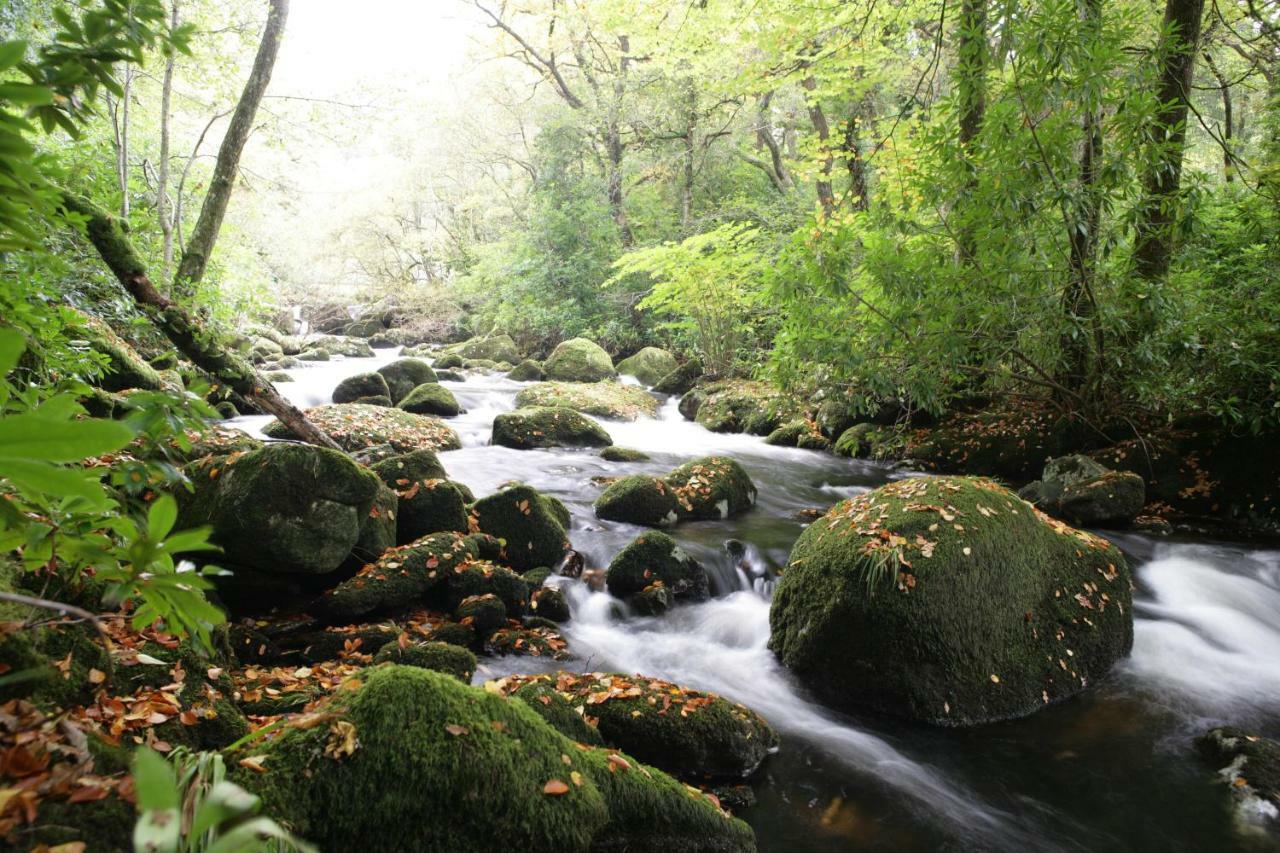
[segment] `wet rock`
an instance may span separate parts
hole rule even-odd
[[[1221,780],[1228,788],[1235,803],[1238,820],[1244,827],[1261,827],[1280,835],[1280,743],[1233,727],[1221,727],[1212,730],[1196,739],[1196,746],[1204,760],[1216,769]]]
[[[333,404],[309,408],[304,413],[312,422],[322,429],[343,449],[353,453],[379,445],[386,445],[399,454],[423,448],[435,451],[459,449],[461,442],[456,432],[437,418],[409,413],[399,409],[357,404]],[[277,420],[273,420],[263,430],[266,435],[275,438],[291,438],[289,430]]]
[[[467,378],[462,374],[450,369],[440,369],[436,371],[438,380],[442,382],[446,381],[455,382],[464,382]]]
[[[633,376],[645,385],[652,386],[677,369],[679,365],[674,356],[667,351],[656,347],[645,347],[633,355],[621,361],[615,367],[619,374]]]
[[[683,395],[692,389],[697,381],[703,374],[703,367],[700,359],[694,358],[671,371],[653,385],[653,390],[658,393]]]
[[[775,446],[796,447],[801,449],[820,450],[827,450],[831,448],[831,442],[822,433],[815,422],[803,418],[799,418],[788,422],[769,433],[765,440],[767,444]]]
[[[705,601],[709,596],[709,585],[707,576],[702,566],[680,548],[670,536],[658,531],[651,531],[640,535],[615,556],[607,569],[606,584],[611,595],[626,600],[659,582],[681,601]]]
[[[408,643],[404,644],[397,640],[381,647],[374,657],[374,664],[390,663],[421,668],[450,675],[464,684],[469,684],[475,672],[477,662],[474,654],[458,645],[440,642]]]
[[[521,485],[509,488],[475,502],[472,507],[471,515],[478,530],[506,541],[504,560],[519,571],[556,564],[569,547],[564,526],[557,517],[558,512],[541,494],[531,487]]]
[[[505,605],[495,594],[488,593],[465,597],[454,610],[454,617],[462,624],[472,626],[478,637],[486,637],[507,624],[507,611]]]
[[[1019,495],[1047,513],[1077,525],[1094,526],[1128,526],[1141,511],[1145,503],[1145,485],[1141,476],[1133,472],[1112,470],[1083,455],[1070,455],[1048,460],[1041,478],[1020,490]]]
[[[548,379],[569,382],[593,382],[615,378],[617,374],[609,354],[597,344],[585,338],[576,338],[563,342],[556,347],[544,363],[544,371]]]
[[[693,520],[718,520],[746,511],[754,505],[758,491],[744,468],[733,459],[721,456],[710,456],[698,459],[676,468],[664,479],[675,495],[677,513],[682,521]]]
[[[642,616],[659,616],[667,612],[675,603],[674,594],[662,582],[658,581],[646,587],[639,592],[627,599],[632,608]]]
[[[568,622],[572,615],[562,589],[554,587],[543,587],[536,590],[531,596],[530,609],[537,615],[556,623]]]
[[[423,384],[416,387],[397,404],[399,408],[410,413],[448,417],[459,415],[461,409],[453,393],[438,383],[433,382]]]
[[[512,338],[504,333],[497,335],[472,338],[458,346],[456,351],[463,359],[484,360],[495,362],[507,362],[514,364],[521,362],[522,357],[518,347]]]
[[[705,397],[696,408],[695,421],[713,432],[744,433],[767,435],[778,427],[802,414],[799,402],[787,396],[768,383],[742,380],[725,380],[700,388]]]
[[[534,382],[541,381],[545,375],[541,363],[531,359],[525,359],[518,364],[506,375],[509,380],[527,382],[532,381]]]
[[[702,391],[695,388],[683,394],[677,406],[679,412],[686,420],[695,421],[697,417],[698,412],[706,398],[706,394]]]
[[[657,413],[657,403],[654,397],[640,388],[615,382],[602,381],[590,383],[570,382],[551,382],[539,383],[521,390],[516,396],[516,405],[520,407],[547,406],[564,406],[582,413],[610,419],[632,421],[640,417],[654,417]]]
[[[393,404],[398,404],[408,396],[411,391],[420,385],[438,381],[433,369],[425,361],[409,358],[402,358],[381,367],[377,372],[383,376],[387,384]]]
[[[316,601],[314,611],[333,621],[352,621],[369,613],[394,611],[422,601],[431,590],[453,575],[458,566],[476,557],[474,547],[466,537],[458,533],[445,532],[433,534],[410,544],[387,550],[378,560],[365,566],[354,576],[327,592]]]
[[[462,357],[456,353],[446,353],[435,359],[433,366],[434,369],[455,369],[464,367],[464,361]]]
[[[774,595],[770,613],[770,647],[812,692],[838,708],[866,708],[945,726],[968,726],[1023,716],[1076,694],[1102,678],[1132,647],[1131,574],[1122,553],[1105,540],[1050,519],[996,483],[987,479],[930,477],[902,480],[840,503],[801,534]]]
[[[611,444],[612,440],[604,428],[589,418],[571,409],[561,406],[530,407],[500,414],[494,419],[491,440],[492,444],[518,449],[526,449],[556,447],[599,447]]]
[[[385,397],[389,398],[390,394],[387,383],[382,375],[374,372],[353,375],[341,381],[335,388],[332,395],[334,403],[352,403],[368,397]]]
[[[650,459],[649,455],[641,451],[622,447],[611,446],[603,449],[599,454],[602,459],[613,462],[632,462],[647,461]]]
[[[635,475],[621,478],[609,486],[594,503],[594,510],[597,518],[655,527],[670,526],[678,521],[676,498],[674,493],[662,479],[645,475]]]

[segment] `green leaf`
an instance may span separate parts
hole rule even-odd
[[[133,432],[118,422],[94,419],[77,421],[52,419],[37,413],[27,413],[0,419],[0,458],[13,459],[35,459],[53,462],[73,462],[89,457],[118,450],[132,440]]]
[[[163,540],[172,529],[177,518],[178,511],[176,502],[170,494],[164,494],[155,500],[151,505],[148,511],[148,533],[152,540],[157,541]]]
[[[211,829],[220,827],[245,816],[255,814],[260,802],[259,798],[233,783],[226,781],[220,781],[211,788],[195,813],[188,835],[192,838],[198,838]]]
[[[22,490],[36,494],[82,498],[95,507],[104,507],[108,501],[98,477],[89,471],[63,468],[42,461],[0,458],[0,477],[7,478]]]
[[[138,806],[141,811],[150,811],[176,809],[180,807],[180,799],[173,770],[167,761],[155,751],[143,745],[135,752],[133,774]]]
[[[10,68],[20,62],[24,57],[27,45],[25,41],[7,41],[0,44],[0,71]]]
[[[6,375],[16,366],[21,355],[25,349],[26,343],[24,336],[15,329],[5,328],[0,328],[0,378]]]

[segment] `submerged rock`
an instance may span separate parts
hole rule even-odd
[[[643,389],[615,382],[544,382],[521,390],[516,396],[516,405],[520,407],[541,406],[564,406],[586,414],[619,420],[633,421],[642,416],[653,417],[657,415],[657,400]]]
[[[543,406],[519,409],[501,414],[494,419],[491,440],[492,444],[518,449],[557,447],[602,447],[612,443],[611,437],[598,423],[572,409],[562,406]]]
[[[667,351],[656,347],[645,347],[633,355],[617,363],[616,369],[619,374],[633,376],[645,385],[652,386],[677,369],[678,363],[673,355]]]
[[[640,535],[615,556],[607,569],[606,584],[611,595],[626,600],[655,584],[666,587],[678,600],[703,601],[709,597],[709,583],[704,569],[699,563],[681,549],[671,537],[659,531],[651,531]]]
[[[1020,490],[1018,494],[1045,512],[1074,524],[1089,526],[1130,525],[1145,506],[1145,483],[1140,475],[1129,471],[1114,471],[1086,456],[1070,455],[1049,460],[1045,466],[1041,478]]]
[[[670,526],[678,521],[676,498],[674,492],[660,478],[644,475],[634,475],[621,478],[611,484],[594,503],[594,511],[598,518],[653,527]]]
[[[548,379],[569,382],[594,382],[606,379],[612,379],[617,376],[612,360],[606,351],[594,342],[584,338],[575,338],[563,342],[556,347],[544,363],[544,371]]]
[[[397,404],[399,409],[416,414],[433,415],[452,417],[458,415],[462,410],[452,392],[435,381],[416,386]]]
[[[840,708],[862,707],[945,726],[966,726],[1024,716],[1077,693],[1104,676],[1132,647],[1131,576],[1123,555],[1107,541],[1052,520],[989,479],[929,477],[899,481],[840,503],[801,534],[776,590],[770,611],[771,649],[817,696]]]
[[[409,413],[399,409],[353,403],[328,405],[309,408],[304,413],[314,424],[323,430],[343,449],[352,453],[379,445],[385,445],[396,453],[405,453],[423,448],[435,451],[459,449],[462,445],[456,432],[437,418]],[[262,431],[267,435],[274,438],[291,438],[291,432],[277,420],[273,420]]]
[[[1218,770],[1219,777],[1228,788],[1235,803],[1239,822],[1246,827],[1263,827],[1274,833],[1280,833],[1280,743],[1231,727],[1216,728],[1197,738],[1196,745],[1202,757]]]
[[[332,395],[334,403],[346,403],[359,402],[362,398],[375,397],[390,397],[387,382],[381,374],[374,372],[355,374],[342,380],[335,388]]]
[[[664,478],[636,475],[621,478],[610,485],[593,505],[598,518],[664,528],[679,521],[704,520],[719,520],[744,511],[753,506],[757,496],[757,490],[746,471],[735,461],[727,457],[714,456],[700,458],[675,469]]]
[[[638,450],[613,446],[602,449],[599,455],[603,460],[614,462],[629,462],[648,461],[650,458],[648,454]]]
[[[547,498],[529,486],[519,485],[504,490],[475,502],[471,510],[472,528],[480,532],[505,540],[504,559],[519,571],[555,565],[568,549],[569,545],[560,510]]]
[[[387,384],[393,404],[398,404],[407,397],[412,390],[423,384],[438,382],[432,367],[422,360],[410,358],[402,358],[381,367],[377,372],[383,376]]]

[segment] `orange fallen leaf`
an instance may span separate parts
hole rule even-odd
[[[545,784],[543,788],[543,793],[550,796],[560,796],[569,792],[569,786],[564,782],[558,779],[552,779]]]

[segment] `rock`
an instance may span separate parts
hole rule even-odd
[[[447,353],[434,360],[433,367],[435,369],[463,368],[464,364],[462,357],[455,353]]]
[[[1202,757],[1216,769],[1221,782],[1227,786],[1236,805],[1239,822],[1246,827],[1262,826],[1280,834],[1280,743],[1233,727],[1220,727],[1212,730],[1196,739],[1196,746]]]
[[[441,369],[436,371],[437,378],[441,382],[449,381],[452,382],[462,382],[466,381],[466,377],[462,374],[450,369]]]
[[[547,382],[533,385],[520,391],[516,397],[516,405],[520,407],[551,406],[564,406],[589,415],[620,420],[633,421],[642,416],[655,417],[657,413],[657,400],[642,389],[614,382],[576,383]]]
[[[679,365],[674,356],[665,350],[654,347],[645,347],[633,355],[617,363],[616,369],[619,374],[633,376],[645,385],[652,386],[677,369]]]
[[[283,728],[274,739],[256,742],[228,759],[234,780],[262,798],[264,810],[324,850],[413,850],[428,853],[490,853],[498,839],[503,849],[565,853],[596,851],[751,853],[755,848],[750,828],[728,817],[705,796],[691,792],[666,774],[606,749],[580,748],[537,715],[527,704],[464,685],[449,676],[413,667],[391,665],[372,670],[359,689],[334,693],[319,709],[332,717],[327,725]],[[259,755],[260,772],[237,766],[240,758]]]
[[[655,583],[645,588],[628,599],[630,605],[640,616],[660,616],[670,610],[675,603],[675,599],[671,590],[661,583]]]
[[[465,600],[491,595],[501,602],[505,610],[505,617],[518,618],[527,611],[530,603],[530,587],[523,577],[509,568],[481,558],[468,560],[458,565],[439,590],[439,594],[432,597],[432,602],[450,611],[456,611]]]
[[[382,646],[374,656],[374,664],[391,663],[415,667],[451,675],[464,684],[469,684],[475,672],[477,661],[473,653],[457,645],[440,642],[409,643],[402,645],[398,640]]]
[[[293,377],[287,372],[283,370],[275,370],[264,373],[264,378],[273,383],[273,384],[294,381]]]
[[[775,593],[770,612],[771,650],[819,697],[838,708],[866,708],[944,726],[969,726],[1024,716],[1074,695],[1101,678],[1132,647],[1131,574],[1122,553],[1107,541],[1050,519],[990,479],[929,477],[898,481],[840,503],[800,535]]]
[[[455,532],[444,532],[431,535],[410,544],[388,550],[376,561],[362,568],[357,574],[321,596],[316,603],[317,610],[331,621],[350,621],[370,613],[393,611],[419,602],[460,565],[475,558],[476,552],[467,537]]]
[[[332,396],[333,402],[339,404],[357,402],[362,398],[375,397],[389,398],[390,394],[387,382],[381,374],[372,372],[353,375],[341,381],[334,390]]]
[[[221,546],[227,561],[269,573],[328,573],[342,564],[357,543],[380,486],[376,477],[339,452],[307,445],[271,444],[252,451],[209,457],[191,464],[185,470],[194,487],[193,494],[178,490],[180,509],[178,529],[211,525],[211,540]]]
[[[396,531],[398,544],[406,544],[431,533],[446,531],[466,532],[468,527],[465,495],[458,485],[445,479],[446,474],[435,454],[427,449],[382,460],[373,464],[371,468],[384,484],[394,490],[399,500]]]
[[[607,569],[606,584],[609,592],[616,597],[625,600],[659,583],[681,601],[703,601],[709,598],[709,583],[704,569],[699,563],[683,551],[671,537],[659,531],[651,531],[640,535],[615,556]]]
[[[610,446],[603,449],[599,454],[602,459],[613,462],[632,462],[647,461],[651,458],[646,454],[638,450],[613,446]]]
[[[487,360],[494,362],[507,362],[514,364],[521,362],[522,358],[519,349],[512,338],[505,334],[484,337],[475,337],[461,344],[456,351],[463,359]]]
[[[531,487],[520,485],[499,492],[477,501],[472,506],[471,515],[477,530],[506,541],[505,558],[510,565],[520,571],[556,564],[569,547],[564,526],[556,516],[556,510],[541,494]]]
[[[1129,526],[1145,506],[1145,485],[1141,475],[1127,471],[1113,471],[1085,455],[1070,455],[1048,460],[1041,478],[1020,490],[1019,495],[1045,512],[1074,524],[1088,526]]]
[[[453,614],[460,624],[471,625],[479,639],[487,637],[507,623],[507,610],[502,601],[493,593],[470,596],[462,600],[456,608]]]
[[[411,359],[399,359],[379,368],[377,372],[383,376],[388,386],[393,403],[398,404],[409,395],[412,390],[425,383],[434,383],[438,381],[433,369],[424,360]]]
[[[609,354],[595,343],[585,338],[575,338],[563,342],[556,347],[544,363],[544,370],[548,379],[571,382],[592,382],[615,378],[617,374]]]
[[[666,394],[685,394],[693,388],[695,383],[703,375],[703,365],[699,359],[693,358],[673,370],[653,385],[653,391]]]
[[[794,447],[813,450],[826,450],[831,447],[831,443],[822,433],[815,422],[801,417],[788,422],[769,433],[765,440],[768,445]]]
[[[531,359],[527,359],[522,361],[507,374],[507,378],[516,381],[541,381],[545,376],[541,363]]]
[[[282,347],[274,341],[267,338],[258,338],[251,345],[248,351],[248,356],[254,363],[259,364],[279,358],[284,355]]]
[[[419,449],[429,449],[435,451],[459,449],[461,444],[458,434],[441,421],[433,417],[409,413],[399,409],[360,404],[332,404],[306,409],[304,414],[345,450],[352,453],[379,445],[386,445],[397,453],[405,453]],[[262,430],[267,435],[274,438],[289,438],[292,434],[278,420],[274,420]]]
[[[397,492],[385,485],[380,485],[373,504],[361,525],[359,535],[345,564],[353,570],[375,560],[383,553],[397,544],[397,537],[399,509]]]
[[[347,358],[372,358],[375,354],[367,341],[357,338],[338,336],[326,335],[315,339],[307,343],[302,358],[308,352],[323,352],[331,356],[341,356]]]
[[[612,440],[608,434],[598,423],[571,409],[561,406],[522,408],[499,415],[494,419],[491,440],[492,444],[518,449],[557,447],[599,447],[611,444]]]
[[[537,615],[557,623],[569,621],[571,617],[571,612],[566,599],[562,590],[555,587],[542,587],[531,594],[530,609]]]
[[[310,348],[300,353],[297,357],[300,361],[330,361],[331,357],[328,351],[322,348]]]
[[[681,521],[696,520],[718,520],[746,511],[754,505],[758,492],[749,476],[739,463],[727,457],[711,456],[698,459],[676,468],[665,479],[666,485],[674,492],[677,513]]]
[[[485,653],[496,656],[519,655],[556,660],[568,660],[567,645],[555,624],[537,617],[527,617],[531,624],[516,626],[511,624],[495,632],[484,644]]]
[[[674,524],[678,519],[676,497],[673,491],[659,478],[643,475],[634,475],[619,479],[608,487],[594,503],[594,511],[598,518],[653,527],[662,527]]]
[[[418,385],[398,403],[398,408],[412,413],[450,417],[458,415],[462,410],[452,392],[435,382]]]
[[[782,424],[803,414],[801,405],[768,383],[738,380],[725,380],[700,389],[705,395],[695,414],[695,421],[714,432],[743,433],[767,435]]]
[[[694,388],[683,394],[677,405],[678,411],[686,420],[695,421],[697,417],[698,412],[706,398],[706,394],[699,389]]]
[[[712,694],[684,688],[661,679],[612,673],[576,673],[563,672],[524,676],[513,676],[489,683],[490,688],[548,710],[548,723],[566,725],[576,733],[578,725],[536,699],[551,687],[578,713],[595,720],[595,727],[604,743],[622,750],[683,780],[738,780],[751,775],[778,744],[777,734],[765,720],[745,707]]]
[[[476,644],[475,630],[469,625],[464,625],[454,622],[445,622],[436,626],[428,635],[428,641],[445,643],[465,648],[469,648]]]
[[[859,420],[852,405],[844,399],[834,397],[825,400],[819,405],[814,419],[817,427],[821,434],[828,439],[834,441],[847,430],[857,424]]]
[[[376,395],[357,398],[351,401],[353,404],[391,408],[393,404],[389,396],[383,395]]]

